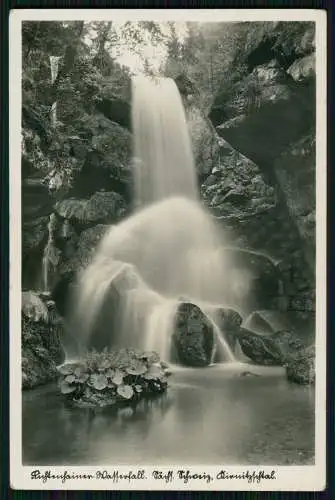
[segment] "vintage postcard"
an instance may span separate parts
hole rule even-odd
[[[320,491],[326,487],[326,91],[327,15],[323,10],[284,9],[192,10],[113,10],[30,9],[11,11],[10,24],[10,487],[29,490],[109,490]]]

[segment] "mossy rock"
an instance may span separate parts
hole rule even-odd
[[[302,385],[311,385],[315,383],[315,346],[309,346],[309,347],[300,351],[296,357],[292,357],[287,363],[286,367],[286,371],[287,379],[292,382]]]
[[[173,343],[176,353],[177,360],[182,364],[189,366],[200,367],[207,366],[213,361],[216,348],[216,338],[213,326],[207,316],[203,313],[199,307],[192,303],[188,302],[184,302],[179,305],[176,315],[175,322],[175,329],[173,337]]]
[[[273,333],[264,331],[255,332],[242,327],[239,332],[238,337],[243,353],[255,363],[262,365],[268,365],[287,366],[287,365],[304,356],[306,345],[303,341],[300,334],[292,330],[281,330]]]
[[[238,335],[238,339],[243,353],[256,364],[270,366],[279,366],[283,365],[284,361],[281,349],[276,344],[270,336],[260,335],[245,328],[241,328]]]

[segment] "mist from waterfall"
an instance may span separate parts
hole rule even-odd
[[[169,360],[175,315],[180,301],[189,300],[198,305],[211,320],[216,332],[215,312],[219,306],[234,306],[243,300],[244,287],[234,288],[228,277],[233,264],[223,257],[222,248],[229,244],[222,229],[217,228],[213,219],[198,199],[197,178],[185,114],[178,88],[173,80],[166,78],[155,79],[137,76],[133,81],[133,120],[134,154],[138,161],[134,172],[136,209],[133,215],[107,231],[96,251],[92,262],[79,277],[76,289],[74,316],[77,320],[78,343],[84,348],[91,345],[94,328],[107,302],[107,311],[110,290],[114,290],[117,298],[117,307],[107,327],[111,331],[110,345],[158,351],[162,359]],[[225,361],[232,361],[234,357],[223,335],[219,334],[218,338]]]

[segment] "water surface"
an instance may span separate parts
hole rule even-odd
[[[314,460],[314,389],[287,383],[282,368],[265,368],[237,364],[233,366],[223,365],[200,369],[178,369],[170,379],[170,388],[167,395],[149,404],[141,403],[135,412],[124,410],[116,414],[110,410],[95,412],[85,409],[73,409],[64,405],[63,398],[53,386],[23,392],[23,463],[31,465],[67,465],[158,464],[218,464],[231,465],[238,464],[267,465],[312,464]],[[240,376],[243,371],[253,372],[260,376]]]

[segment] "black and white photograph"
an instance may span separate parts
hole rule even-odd
[[[11,294],[11,484],[18,489],[81,489],[298,490],[320,490],[325,486],[326,322],[326,14],[316,10],[217,10],[195,11],[31,10],[12,12],[10,42],[10,74]]]

